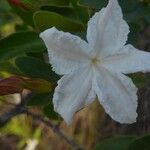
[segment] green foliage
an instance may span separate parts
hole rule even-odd
[[[3,13],[5,12],[6,13],[11,10],[11,7],[9,6],[7,1],[0,0],[0,4],[1,8],[0,6],[0,12]]]
[[[57,114],[54,110],[52,102],[49,103],[49,104],[43,107],[43,109],[42,109],[44,114],[49,118],[54,119],[58,119],[58,115]]]
[[[30,106],[44,106],[49,104],[52,99],[53,94],[49,92],[50,93],[40,94],[33,94],[32,96],[28,101],[27,105]]]
[[[144,136],[140,138],[138,138],[131,143],[128,150],[150,150],[150,135],[145,135],[147,136]]]
[[[82,22],[86,24],[87,23],[89,19],[89,14],[90,16],[89,12],[90,10],[85,6],[80,5],[79,0],[71,0],[71,3],[78,17]]]
[[[45,50],[45,46],[43,45],[42,41],[39,37],[39,35],[35,32],[30,32],[26,31],[28,32],[20,32],[12,34],[7,37],[0,40],[0,62],[3,61],[5,61],[11,58],[13,58],[19,55],[21,55],[29,52],[32,53],[43,52]]]
[[[79,19],[78,18],[76,14],[74,9],[72,7],[68,6],[58,6],[44,5],[43,7],[42,5],[40,9],[43,10],[47,11],[54,12],[61,15],[69,18],[75,20]]]
[[[24,24],[27,24],[33,27],[34,27],[34,23],[32,18],[33,12],[27,11],[25,11],[17,7],[13,6],[12,8],[14,9],[12,11],[16,14],[23,20]]]
[[[84,30],[85,29],[83,25],[82,24],[78,22],[65,17],[56,13],[47,11],[39,11],[34,14],[34,21],[35,25],[39,31],[44,31],[46,29],[50,28],[54,26],[58,29],[60,30],[72,32],[80,32]]]
[[[140,25],[136,23],[129,23],[130,31],[128,38],[127,44],[128,43],[133,43],[131,44],[136,45],[137,41],[138,34],[140,29]]]
[[[95,1],[87,0],[81,0],[78,2],[82,5],[84,5],[94,9],[101,9],[101,8],[106,6],[108,2],[108,0],[93,0]]]
[[[93,150],[128,150],[128,147],[132,142],[135,138],[136,137],[131,137],[125,136],[123,137],[119,137],[108,139],[107,139],[96,145],[95,149]]]
[[[132,136],[132,137],[127,136],[114,138],[108,139],[105,140],[97,144],[94,150],[150,150],[150,135],[146,135],[144,136],[139,138],[137,137]]]
[[[131,78],[132,78],[132,80],[137,87],[139,88],[143,87],[148,80],[145,74],[141,73],[137,73],[133,74],[131,74],[127,75]]]
[[[71,0],[49,0],[48,3],[48,4],[56,6],[62,6],[69,5],[70,1]]]
[[[15,63],[18,68],[22,73],[25,77],[26,76],[34,78],[39,78],[47,80],[52,82],[52,83],[57,81],[59,79],[58,75],[55,74],[52,70],[50,65],[45,63],[39,59],[32,57],[26,56],[22,56],[24,57],[20,57],[16,58]]]
[[[16,74],[20,75],[21,73],[17,67],[16,67],[12,61],[2,61],[4,62],[0,62],[0,71],[3,71],[8,72],[12,74]]]
[[[135,11],[138,6],[140,2],[139,0],[133,0],[126,2],[126,0],[119,0],[119,4],[120,4],[124,13],[134,12],[132,11],[134,11],[134,9]]]

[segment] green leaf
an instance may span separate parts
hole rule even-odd
[[[0,71],[3,71],[8,72],[14,74],[18,74],[18,75],[22,73],[18,70],[18,69],[13,63],[9,61],[4,61],[6,62],[0,62]]]
[[[150,16],[150,6],[139,4],[137,8],[136,6],[136,9],[131,12],[126,12],[124,13],[124,17],[126,21],[131,22],[140,23],[138,21],[142,18]]]
[[[44,31],[46,29],[53,27],[55,27],[60,30],[71,32],[80,32],[84,30],[85,30],[85,29],[84,25],[76,21],[70,19],[59,14],[53,12],[45,11],[39,11],[34,14],[34,21],[35,25],[39,31]]]
[[[39,52],[43,52],[45,50],[45,46],[43,44],[42,40],[40,39],[38,34],[34,32],[20,32],[12,34],[7,37],[0,40],[0,61],[4,61],[11,58],[15,57],[19,55],[30,52],[34,53]]]
[[[89,0],[80,0],[80,3],[83,5],[85,5],[91,8],[98,9],[102,9],[100,8],[106,7],[107,3],[108,5],[108,0],[91,0],[93,1]],[[138,0],[131,0],[127,2],[126,0],[118,0],[120,5],[122,8],[123,12],[130,12],[134,10],[138,6],[139,2]]]
[[[33,16],[33,12],[23,10],[15,6],[12,6],[13,10],[13,12],[17,14],[23,21],[24,23],[29,25],[33,27],[34,27]]]
[[[93,1],[89,0],[81,0],[78,2],[82,5],[88,6],[88,7],[96,9],[101,9],[101,8],[106,6],[108,2],[108,0],[91,0]]]
[[[39,59],[33,57],[29,57],[26,56],[22,57],[16,58],[15,63],[18,68],[22,73],[23,75],[28,76],[34,78],[39,78],[47,80],[53,83],[54,82],[55,82],[59,79],[58,75],[55,74],[52,70],[50,65],[45,63]]]
[[[146,136],[139,138],[132,142],[129,147],[128,150],[150,150],[150,135],[146,135]]]
[[[53,6],[49,5],[41,6],[40,10],[41,9],[42,10],[54,12],[66,17],[71,19],[75,21],[82,22],[86,24],[89,19],[88,8],[80,5],[75,1],[77,0],[72,0],[72,3],[73,7],[69,6]]]
[[[8,1],[4,1],[0,0],[0,13],[6,13],[11,10],[11,8],[8,3]]]
[[[42,94],[33,94],[33,96],[28,100],[27,105],[30,106],[41,106],[48,105],[52,99],[53,94],[49,92],[50,93]]]
[[[61,6],[65,5],[69,5],[70,1],[71,0],[49,0],[48,3],[50,5]]]
[[[58,115],[57,114],[54,110],[52,102],[50,104],[44,107],[43,108],[43,113],[49,118],[54,119],[58,119]]]
[[[128,75],[132,80],[137,87],[139,88],[143,87],[148,80],[146,77],[146,75],[142,73],[135,73],[133,74],[128,74]]]
[[[135,45],[137,41],[138,37],[137,39],[138,35],[138,34],[140,30],[140,25],[136,23],[129,23],[130,31],[128,38],[127,44],[128,43]]]
[[[132,22],[136,23],[141,19],[142,15],[141,9],[140,8],[130,13],[124,13],[124,18],[127,22],[132,23]]]
[[[58,6],[44,5],[46,6],[41,6],[40,9],[43,10],[57,13],[63,16],[76,20],[78,20],[78,16],[76,15],[75,11],[72,7],[68,6]]]
[[[71,3],[76,13],[76,14],[81,21],[86,24],[88,22],[89,18],[89,11],[88,7],[84,6],[79,3],[79,0],[71,0]]]
[[[133,11],[137,8],[139,4],[139,0],[131,0],[127,2],[126,0],[119,0],[119,3],[121,7],[123,12],[125,13],[126,12],[127,13],[128,11],[128,13]]]
[[[132,143],[132,141],[136,138],[131,136],[126,136],[124,137],[119,137],[108,139],[107,139],[96,145],[95,149],[93,150],[128,150],[128,146]]]
[[[54,90],[55,86],[46,80],[40,79],[24,79],[23,82],[23,87],[26,89],[28,89],[33,92],[42,94],[43,93],[47,93]]]

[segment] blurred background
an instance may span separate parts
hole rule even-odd
[[[70,32],[79,36],[85,39],[87,22],[92,15],[108,4],[108,0],[0,0],[0,78],[2,79],[11,77],[15,75],[34,81],[38,81],[39,85],[44,85],[37,87],[40,89],[34,89],[37,84],[31,84],[29,88],[25,89],[18,94],[12,94],[16,92],[4,90],[6,91],[0,95],[0,115],[2,115],[20,102],[22,97],[31,91],[33,95],[30,98],[27,104],[28,109],[48,118],[58,125],[61,130],[69,137],[75,139],[79,145],[83,146],[86,150],[90,150],[94,149],[95,145],[105,139],[118,136],[142,136],[148,134],[150,131],[150,73],[145,74],[141,73],[128,75],[131,77],[138,88],[139,103],[138,110],[138,117],[137,122],[131,125],[124,125],[117,123],[110,118],[96,100],[94,103],[77,113],[72,124],[68,127],[63,120],[53,111],[52,101],[53,89],[50,93],[43,87],[50,84],[55,84],[59,77],[51,70],[51,66],[47,64],[47,54],[46,49],[38,36],[41,31],[54,26],[61,30]],[[5,124],[0,127],[0,150],[70,150],[71,148],[68,144],[42,123],[38,122],[31,117],[26,115],[18,115]],[[128,23],[130,27],[130,31],[128,43],[132,44],[137,48],[146,51],[150,51],[150,0],[118,0],[123,10],[124,18]],[[4,89],[3,85],[0,83],[0,90]],[[12,81],[9,86],[12,86]]]

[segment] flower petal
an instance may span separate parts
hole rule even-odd
[[[92,17],[88,23],[87,37],[90,47],[96,51],[96,56],[98,52],[102,58],[103,54],[104,56],[110,53],[114,53],[118,50],[124,46],[127,40],[127,36],[129,32],[129,28],[127,24],[123,19],[123,15],[120,7],[117,1],[118,0],[109,0],[109,3],[106,8],[104,8],[99,12],[98,12]]]
[[[110,56],[106,58],[102,61],[102,65],[108,69],[114,72],[118,72],[126,74],[130,73],[141,72],[139,71],[146,72],[150,72],[150,53],[139,50],[135,48],[131,45],[126,45],[115,55]]]
[[[92,73],[89,69],[91,68],[86,67],[88,68],[84,68],[80,69],[73,73],[66,75],[63,76],[58,82],[58,86],[56,87],[53,100],[54,106],[55,111],[59,113],[64,119],[68,124],[70,124],[72,120],[74,113],[82,108],[86,105],[92,102],[95,98],[95,94],[93,90],[92,89]]]
[[[109,71],[101,67],[101,68],[98,69],[95,74],[95,90],[99,100],[102,105],[107,113],[115,120],[121,123],[132,123],[136,121],[137,113],[136,114],[137,104],[137,96],[136,94],[137,90],[130,78],[127,77],[122,74],[113,74]]]
[[[59,31],[54,27],[49,29],[48,29],[41,33],[40,36],[43,40],[45,43],[48,50],[49,58],[49,60],[53,67],[53,69],[57,74],[61,74],[61,75],[70,73],[71,72],[75,70],[80,66],[86,62],[87,62],[88,56],[86,53],[88,49],[88,44],[84,41],[78,37],[69,33],[65,32]]]

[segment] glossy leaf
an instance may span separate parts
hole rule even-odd
[[[85,6],[80,5],[79,0],[71,0],[71,3],[78,17],[82,22],[86,24],[88,22],[90,14],[89,13],[89,9]]]
[[[131,23],[135,23],[139,21],[142,17],[141,11],[140,8],[130,13],[124,13],[124,18],[127,22]]]
[[[118,0],[123,12],[125,13],[129,12],[127,13],[132,12],[135,10],[136,10],[136,9],[138,6],[140,1],[138,0],[129,0],[128,2],[125,0]]]
[[[78,19],[77,15],[76,15],[75,11],[72,7],[68,6],[58,6],[44,5],[46,6],[41,6],[40,10],[41,9],[42,10],[54,12],[66,17],[76,20]]]
[[[89,0],[80,0],[80,2],[79,0],[80,4],[85,5],[91,8],[100,9],[106,6],[108,2],[108,0],[91,0],[93,1]],[[122,7],[124,13],[125,12],[130,12],[135,10],[139,3],[139,1],[137,0],[131,0],[127,2],[125,1],[127,0],[118,0],[121,7]]]
[[[108,0],[91,0],[93,1],[89,0],[81,0],[78,2],[82,5],[90,7],[90,8],[101,9],[101,8],[106,6],[108,2]]]
[[[23,83],[22,78],[16,77],[12,77],[8,78],[0,80],[0,96],[5,95],[7,95],[17,93],[21,93],[23,90]]]
[[[58,75],[57,75],[51,70],[51,66],[50,65],[45,63],[39,59],[33,57],[29,57],[25,56],[24,57],[20,57],[15,60],[16,65],[20,71],[21,71],[23,75],[34,78],[39,78],[47,80],[53,83],[54,82],[55,82],[59,79]]]
[[[43,113],[49,118],[54,119],[58,119],[58,115],[57,114],[54,110],[53,105],[51,100],[50,104],[48,104],[48,105],[43,107]]]
[[[65,6],[69,5],[70,1],[71,0],[49,0],[48,3],[48,4],[56,6],[62,6],[67,5]]]
[[[3,61],[5,62],[0,62],[0,71],[3,71],[13,74],[21,75],[21,73],[15,65],[16,64],[12,64],[14,63],[10,61]]]
[[[49,82],[45,80],[41,79],[25,79],[24,82],[24,87],[36,93],[47,93],[54,90],[54,88],[53,84],[52,84]]]
[[[137,23],[129,23],[130,31],[128,38],[127,44],[128,43],[135,45],[137,41],[138,38],[137,38],[140,31],[140,25]]]
[[[1,5],[0,9],[0,13],[6,13],[11,10],[11,7],[9,6],[7,1],[3,1],[1,0],[0,3],[0,7]]]
[[[132,142],[129,147],[128,150],[150,150],[150,135],[146,135],[146,136],[139,138]]]
[[[148,80],[146,77],[146,75],[142,73],[135,73],[133,74],[128,74],[128,75],[132,80],[137,87],[139,88],[143,87]]]
[[[27,105],[30,106],[41,106],[48,105],[52,99],[52,93],[48,92],[50,93],[40,94],[33,94],[33,95],[28,101]]]
[[[126,137],[119,137],[108,139],[105,140],[96,145],[95,149],[93,150],[128,150],[129,145],[132,143],[135,138],[136,137],[131,137],[133,136],[129,137],[125,136]]]
[[[22,10],[22,9],[15,6],[11,7],[13,8],[13,12],[19,16],[25,24],[30,25],[32,27],[34,27],[33,16],[33,12],[26,10],[28,11]]]
[[[54,25],[57,29],[70,32],[80,32],[86,29],[85,28],[82,23],[80,23],[76,21],[70,19],[59,14],[53,12],[45,11],[39,11],[34,14],[34,21],[35,25],[39,31],[45,31],[43,30],[53,27]]]
[[[146,5],[139,4],[136,8],[135,10],[134,8],[134,10],[130,12],[126,12],[124,13],[124,17],[126,21],[131,22],[140,23],[138,21],[143,18],[146,17],[150,16],[150,6]]]
[[[43,52],[45,49],[45,47],[41,39],[40,39],[38,34],[34,32],[17,32],[19,33],[15,33],[8,36],[7,37],[0,40],[0,61],[3,61],[17,56],[20,55],[30,52],[30,53]]]

